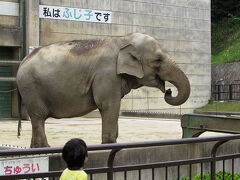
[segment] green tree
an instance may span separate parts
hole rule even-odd
[[[238,0],[212,0],[211,2],[212,7],[211,11],[212,15],[212,21],[215,22],[216,22],[220,20],[225,17],[240,17],[240,1]]]

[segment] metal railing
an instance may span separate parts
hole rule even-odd
[[[192,172],[192,166],[195,164],[200,164],[201,170],[201,180],[203,177],[203,163],[210,163],[211,180],[215,180],[216,164],[217,161],[223,161],[223,172],[225,172],[225,160],[232,160],[232,174],[234,174],[234,159],[240,158],[240,153],[231,154],[227,154],[219,156],[216,155],[219,147],[223,144],[231,140],[240,139],[240,134],[236,135],[232,135],[213,137],[191,138],[171,140],[155,141],[144,142],[128,143],[110,144],[96,145],[92,145],[88,146],[88,151],[95,151],[110,150],[107,162],[107,167],[89,168],[84,170],[89,174],[90,180],[98,179],[93,177],[94,174],[107,173],[107,180],[113,180],[113,174],[116,172],[124,172],[124,179],[127,180],[127,172],[137,170],[139,174],[138,179],[141,180],[142,171],[145,169],[150,169],[152,172],[152,179],[154,180],[155,168],[165,168],[165,179],[167,180],[169,175],[168,167],[177,167],[177,179],[180,179],[181,175],[180,170],[182,165],[189,165],[189,175],[190,179],[193,177]],[[178,160],[174,161],[160,162],[141,164],[128,165],[120,166],[114,166],[114,160],[117,153],[123,149],[139,148],[150,147],[156,147],[163,146],[188,144],[199,143],[205,143],[207,142],[216,142],[212,148],[211,153],[208,157],[203,157],[199,158]],[[18,156],[48,154],[57,153],[61,153],[62,148],[37,148],[33,149],[24,149],[4,150],[0,151],[0,157]],[[53,171],[50,172],[26,174],[10,175],[0,176],[0,178],[5,180],[10,179],[37,178],[49,177],[52,179],[58,179],[63,171]]]
[[[221,85],[213,85],[212,88],[212,96],[213,100],[217,101],[226,100],[240,100],[240,84],[238,83],[233,83],[235,84]]]
[[[182,137],[182,138],[186,138],[197,137],[199,136],[206,131],[211,132],[225,133],[232,134],[240,134],[240,118],[235,116],[231,116],[225,117],[227,116],[221,116],[202,114],[186,114],[181,117]]]
[[[13,59],[11,60],[0,60],[0,67],[5,66],[19,66],[21,62],[22,61],[17,61]],[[0,82],[16,82],[16,77],[0,77]]]

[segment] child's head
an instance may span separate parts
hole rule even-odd
[[[87,159],[88,155],[86,143],[82,140],[77,138],[75,138],[68,141],[63,148],[62,155],[63,158],[67,164],[68,168],[68,169],[73,170],[78,170],[83,167],[84,164]]]

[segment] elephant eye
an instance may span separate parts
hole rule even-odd
[[[162,60],[161,59],[157,59],[156,62],[162,62]]]
[[[160,59],[156,59],[158,60],[155,60],[152,62],[154,66],[158,68],[160,66],[162,62],[162,60]]]

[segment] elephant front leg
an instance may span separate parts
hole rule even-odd
[[[121,80],[117,75],[116,77],[116,73],[111,71],[109,72],[106,70],[100,74],[96,75],[92,86],[94,100],[97,106],[100,111],[102,118],[102,143],[116,143],[116,141],[118,134],[118,118],[120,109],[121,97]],[[109,63],[105,66],[109,68]]]
[[[108,107],[100,110],[100,111],[102,118],[102,142],[103,144],[108,143],[116,143],[116,142],[118,135],[118,119],[120,107],[120,103],[116,103],[116,102],[114,103],[110,103],[112,104]]]

